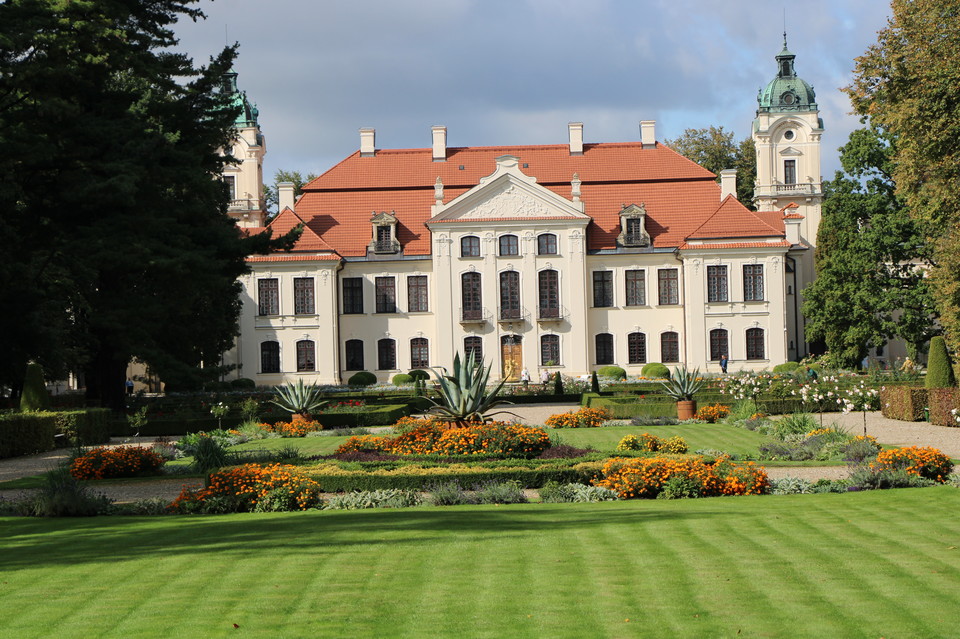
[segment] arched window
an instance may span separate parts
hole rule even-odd
[[[719,361],[721,357],[729,355],[728,344],[728,332],[724,329],[713,329],[709,332],[710,354],[710,361]]]
[[[482,307],[481,284],[481,274],[474,272],[463,273],[461,280],[462,280],[461,292],[462,298],[462,320],[480,320],[483,316]]]
[[[280,353],[279,342],[275,341],[266,341],[261,343],[261,373],[280,373]]]
[[[297,363],[297,372],[315,371],[315,343],[311,340],[301,340],[296,343]]]
[[[384,338],[377,341],[378,361],[378,370],[396,370],[396,344],[395,340],[388,338]]]
[[[556,270],[545,270],[538,273],[538,291],[539,295],[538,312],[540,318],[560,318],[558,274]]]
[[[482,338],[475,336],[464,337],[464,355],[467,359],[473,352],[476,361],[480,361],[483,357]]]
[[[476,236],[465,236],[461,238],[461,257],[480,257],[480,239]]]
[[[602,333],[595,336],[596,365],[610,365],[614,364],[614,357],[613,338],[612,334],[606,333]]]
[[[628,363],[633,364],[643,364],[647,362],[646,347],[646,335],[641,332],[633,332],[628,335]]]
[[[519,255],[519,248],[518,237],[515,235],[504,235],[499,237],[499,256],[515,256]]]
[[[542,233],[537,238],[538,255],[555,255],[558,253],[557,248],[557,236],[552,233]]]
[[[429,367],[429,351],[428,340],[425,338],[414,338],[410,340],[411,360],[411,368],[416,369]]]
[[[519,272],[514,271],[505,271],[500,273],[500,319],[520,319],[521,317]]]
[[[746,358],[749,360],[761,360],[765,359],[764,330],[760,328],[751,328],[746,331]]]
[[[671,331],[661,333],[661,362],[666,363],[674,363],[679,362],[679,342],[678,333]]]
[[[548,334],[541,336],[541,366],[555,366],[560,364],[559,335]]]
[[[346,340],[345,347],[345,360],[346,370],[364,370],[364,354],[363,341],[358,339]]]

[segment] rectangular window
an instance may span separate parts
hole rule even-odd
[[[707,266],[707,302],[728,302],[727,266]]]
[[[625,274],[626,288],[626,306],[642,306],[646,305],[645,294],[645,270],[627,270]]]
[[[764,299],[763,265],[757,264],[743,265],[743,277],[744,301],[763,301]]]
[[[606,333],[595,335],[596,365],[610,365],[614,364],[614,356],[613,335]]]
[[[231,175],[229,176],[223,176],[222,180],[226,188],[229,200],[233,201],[237,199],[236,194],[236,177]]]
[[[516,256],[519,254],[518,245],[518,238],[514,235],[504,235],[499,238],[499,254],[502,256]]]
[[[746,331],[746,356],[748,360],[760,360],[765,359],[764,336],[764,330],[760,328],[751,328]]]
[[[784,161],[784,185],[796,185],[796,160],[791,159]]]
[[[658,271],[658,288],[659,298],[658,303],[661,305],[674,305],[679,304],[679,290],[678,269],[672,268],[670,269],[662,269]]]
[[[378,359],[378,370],[396,370],[396,343],[393,339],[385,338],[377,341]]]
[[[728,332],[723,329],[714,329],[709,332],[710,352],[710,361],[719,361],[724,356],[728,356]]]
[[[307,372],[315,370],[315,346],[313,341],[309,340],[302,340],[297,342],[296,346],[297,354],[297,368],[298,372]]]
[[[472,352],[476,361],[479,361],[483,357],[482,338],[475,336],[464,337],[464,359],[469,358]]]
[[[593,271],[593,306],[598,308],[603,307],[613,307],[613,271]]]
[[[558,274],[556,270],[543,270],[538,275],[538,284],[539,292],[538,311],[540,319],[556,318],[560,317]]]
[[[461,257],[480,257],[480,241],[479,237],[473,236],[466,236],[461,239]]]
[[[462,320],[480,320],[483,316],[482,308],[481,285],[481,273],[469,272],[462,275]]]
[[[670,331],[661,334],[661,361],[664,363],[675,363],[679,362],[679,344],[678,333]]]
[[[631,364],[642,364],[646,363],[646,337],[644,333],[635,332],[628,335],[628,362]]]
[[[294,313],[300,315],[305,315],[314,314],[315,310],[314,291],[314,278],[309,277],[303,278],[294,278]]]
[[[375,277],[376,309],[376,313],[396,313],[396,302],[395,279],[393,276]]]
[[[560,364],[559,336],[550,334],[541,336],[541,366],[554,366]]]
[[[427,276],[408,276],[407,280],[408,296],[408,312],[428,312],[428,299]]]
[[[279,343],[275,341],[266,341],[261,344],[261,373],[280,373],[280,360]]]
[[[346,370],[364,370],[364,361],[363,344],[362,340],[352,339],[346,341],[345,348]]]
[[[425,338],[415,338],[410,341],[411,355],[411,369],[423,369],[429,367],[429,351],[428,340]]]
[[[360,314],[364,312],[363,307],[363,278],[359,277],[348,277],[342,279],[343,311],[346,314]]]
[[[279,292],[278,279],[274,278],[258,279],[258,315],[279,315]]]

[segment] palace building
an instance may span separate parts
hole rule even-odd
[[[248,258],[252,272],[244,277],[240,336],[224,361],[239,366],[235,374],[268,386],[301,378],[323,384],[342,384],[357,371],[371,371],[381,382],[414,368],[450,367],[455,353],[476,351],[502,375],[517,376],[524,367],[535,380],[545,371],[577,376],[614,363],[637,375],[647,361],[719,371],[719,357],[728,356],[730,370],[758,370],[807,355],[799,292],[813,277],[813,254],[821,203],[820,138],[823,129],[812,88],[794,73],[794,56],[783,43],[774,79],[760,92],[753,132],[757,150],[756,213],[736,200],[736,171],[723,171],[720,178],[657,141],[654,121],[641,121],[636,141],[586,143],[583,123],[569,123],[563,144],[462,148],[449,145],[446,127],[433,126],[428,147],[409,149],[377,149],[374,129],[360,129],[359,149],[308,184],[295,202],[292,183],[279,186],[279,212],[268,224],[277,236],[302,223],[303,233],[292,251]],[[236,192],[230,213],[246,232],[257,233],[265,222],[260,191],[264,145],[255,109],[238,93],[244,108],[235,155],[243,161],[226,174]]]

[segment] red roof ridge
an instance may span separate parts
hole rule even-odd
[[[715,211],[696,229],[686,236],[685,240],[694,239],[731,238],[748,237],[761,235],[782,237],[783,233],[772,227],[736,199],[731,193],[723,198]]]

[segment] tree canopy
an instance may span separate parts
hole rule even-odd
[[[290,182],[294,184],[294,197],[296,198],[303,194],[303,186],[317,178],[317,174],[309,173],[304,177],[300,171],[289,171],[281,169],[275,172],[273,185],[263,185],[264,197],[266,204],[266,208],[271,215],[278,213],[278,205],[279,199],[278,184],[286,182]]]
[[[877,42],[856,60],[853,83],[845,89],[857,112],[870,117],[873,123],[895,136],[897,141],[893,177],[910,213],[921,225],[934,250],[933,267],[930,272],[930,284],[948,342],[954,352],[960,351],[960,187],[960,99],[956,93],[960,82],[960,0],[892,0],[892,15],[886,27],[879,32]]]
[[[804,290],[803,312],[807,319],[806,330],[810,340],[823,340],[838,365],[855,368],[871,347],[882,346],[895,335],[920,348],[935,331],[931,319],[934,309],[925,272],[929,264],[928,247],[917,225],[906,212],[903,202],[896,194],[892,178],[896,145],[890,135],[872,127],[854,130],[840,152],[844,172],[838,172],[833,180],[824,184],[825,194],[816,252],[817,279]]]
[[[0,262],[0,308],[13,310],[0,317],[0,384],[18,385],[28,359],[37,359],[51,375],[63,375],[68,370],[84,370],[89,395],[115,407],[122,404],[125,364],[134,357],[144,360],[164,378],[182,380],[194,374],[199,364],[216,365],[235,335],[240,305],[238,277],[246,271],[245,256],[277,246],[268,236],[242,237],[226,214],[228,194],[218,178],[226,161],[237,113],[220,82],[236,56],[236,46],[224,48],[203,68],[171,48],[177,43],[171,28],[179,17],[202,18],[194,0],[9,0],[0,4],[0,160],[0,253],[15,258]]]
[[[664,144],[719,176],[720,171],[733,168],[737,170],[737,199],[747,207],[753,209],[753,203],[756,175],[756,151],[753,139],[748,136],[738,144],[734,142],[734,134],[719,127],[711,126],[707,128],[687,128],[677,139],[665,140]]]

